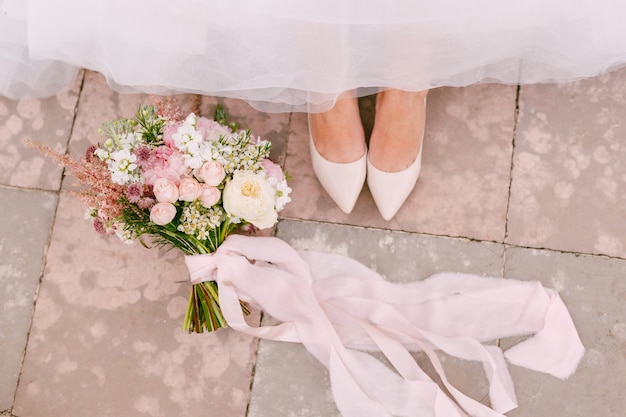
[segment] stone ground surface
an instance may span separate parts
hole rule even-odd
[[[218,101],[224,104],[237,122],[274,143],[273,157],[290,171],[293,201],[283,212],[275,233],[295,247],[345,254],[392,279],[403,281],[421,279],[439,271],[457,271],[540,282],[557,289],[570,310],[587,350],[577,372],[566,381],[510,365],[520,405],[509,417],[622,417],[626,404],[626,224],[626,71],[563,85],[508,86],[490,85],[438,89],[429,96],[422,176],[406,204],[390,223],[382,220],[366,187],[352,214],[346,215],[337,209],[317,183],[310,166],[305,114],[262,114],[237,101],[187,96],[178,97],[187,110],[196,106],[209,117]],[[338,417],[325,369],[300,346],[261,341],[225,329],[214,334],[187,335],[180,329],[188,291],[186,266],[179,253],[145,249],[97,236],[83,217],[84,207],[69,194],[71,181],[51,162],[23,144],[25,137],[77,155],[98,138],[96,131],[102,121],[130,115],[149,98],[142,95],[120,95],[110,90],[98,74],[85,72],[69,92],[44,100],[0,101],[0,415],[20,417],[203,417]],[[484,398],[487,386],[478,366],[446,358],[445,365],[452,383],[476,398]],[[366,123],[372,124],[373,101],[367,97],[360,102]]]

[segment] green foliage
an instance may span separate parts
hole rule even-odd
[[[163,141],[162,137],[164,128],[167,122],[167,120],[161,117],[157,116],[157,106],[149,105],[139,107],[136,115],[137,123],[141,126],[140,130],[144,139],[149,146],[158,146],[163,145]]]
[[[239,131],[239,124],[234,122],[230,122],[230,117],[228,113],[222,105],[218,104],[216,107],[214,114],[214,120],[220,124],[228,127],[234,132]]]

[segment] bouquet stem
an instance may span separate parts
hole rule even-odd
[[[217,289],[217,283],[212,281],[193,284],[184,321],[183,328],[186,332],[193,333],[203,333],[204,331],[211,332],[223,327],[228,327],[220,307]],[[245,315],[251,314],[249,308],[245,302],[240,301],[241,308]]]

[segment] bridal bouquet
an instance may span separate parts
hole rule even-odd
[[[192,114],[182,118],[180,112],[170,101],[139,107],[134,119],[124,118],[104,123],[100,132],[105,138],[103,143],[89,147],[83,160],[77,161],[66,155],[60,155],[42,146],[43,151],[65,166],[83,188],[74,193],[88,205],[87,217],[92,219],[95,230],[103,234],[115,234],[126,242],[139,241],[147,247],[146,237],[154,245],[177,248],[187,255],[213,253],[235,229],[262,229],[272,227],[277,222],[277,214],[290,200],[290,190],[281,167],[269,159],[270,142],[254,137],[249,130],[238,130],[236,125],[228,123],[228,115],[218,106],[214,120]],[[213,331],[227,325],[220,307],[216,281],[193,284],[183,327],[189,332]],[[247,313],[247,305],[241,301],[241,308]]]

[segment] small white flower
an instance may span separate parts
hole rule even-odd
[[[292,200],[289,196],[292,190],[288,185],[286,181],[280,181],[275,185],[276,193],[276,210],[281,211],[287,203],[288,203]]]
[[[201,167],[204,161],[203,158],[198,155],[186,154],[184,154],[183,157],[185,161],[185,166],[195,170]]]
[[[100,160],[104,161],[108,161],[110,158],[110,152],[104,149],[100,148],[99,148],[95,150],[94,153]]]
[[[136,163],[136,155],[131,154],[129,150],[123,149],[110,154],[109,169],[112,174],[112,181],[117,184],[124,185],[138,178],[136,171],[138,167]]]
[[[115,223],[113,226],[115,233],[122,242],[126,244],[133,244],[134,242],[135,237],[132,233],[131,231],[127,230],[124,229],[124,227],[123,223]]]
[[[108,138],[103,144],[103,148],[106,150],[110,152],[114,149],[115,145],[115,143],[113,139],[112,138]]]
[[[187,125],[193,126],[195,129],[195,127],[197,124],[197,118],[195,114],[194,113],[190,113],[186,118],[184,122]]]
[[[196,130],[194,126],[184,124],[178,128],[176,133],[173,134],[172,137],[177,148],[182,151],[199,151],[199,145],[202,141],[202,134]]]
[[[205,161],[213,161],[214,159],[215,149],[212,143],[210,142],[203,142],[200,148],[198,153],[201,158]]]
[[[91,207],[87,208],[84,214],[84,219],[92,219],[96,217],[97,217],[98,214],[96,209]]]
[[[123,135],[120,139],[120,143],[122,144],[123,149],[128,149],[126,150],[133,151],[142,141],[142,135],[138,132],[128,133]]]

